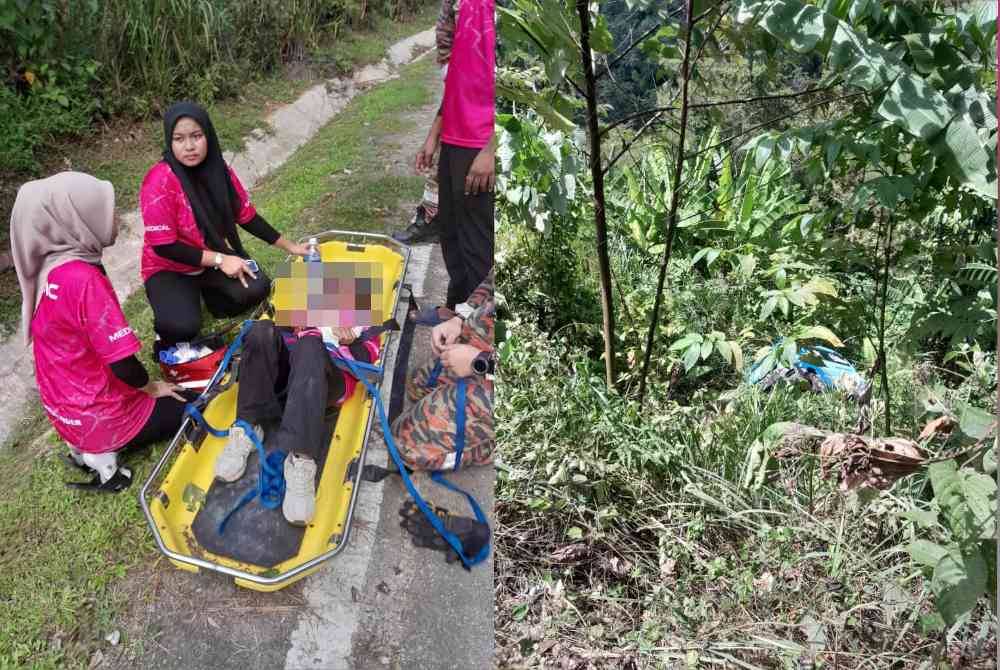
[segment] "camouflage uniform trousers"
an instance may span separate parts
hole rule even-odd
[[[434,154],[433,160],[425,175],[425,181],[422,202],[426,215],[426,220],[429,221],[435,218],[439,210],[438,193],[438,163],[440,152],[440,147]]]
[[[427,389],[426,385],[433,363],[428,363],[414,372],[407,386],[407,394],[410,404],[397,419],[392,428],[393,435],[401,456],[406,464],[414,470],[432,471],[454,468],[455,458],[457,379],[443,370],[435,387]],[[492,464],[495,444],[493,416],[493,382],[474,375],[467,378],[465,444],[460,467]]]

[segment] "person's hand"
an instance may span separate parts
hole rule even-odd
[[[248,287],[247,278],[256,279],[256,277],[251,271],[249,267],[243,259],[237,256],[229,255],[225,255],[219,268],[225,275],[231,278],[239,280],[245,288]]]
[[[488,148],[483,148],[474,160],[465,179],[465,196],[475,195],[493,191],[495,182],[495,159],[494,152]]]
[[[306,245],[299,243],[289,243],[286,249],[288,253],[294,255],[304,257],[309,254],[309,249]]]
[[[179,391],[183,391],[183,387],[163,381],[149,381],[141,390],[154,398],[168,397],[172,397],[180,401],[185,402],[185,398],[178,394]]]
[[[432,334],[431,344],[434,355],[440,356],[445,346],[456,343],[458,338],[461,334],[464,322],[460,317],[456,316],[433,327]]]
[[[472,366],[472,362],[481,351],[475,347],[467,344],[453,344],[443,347],[440,359],[445,369],[448,370],[458,377],[467,377],[474,374]]]
[[[430,169],[433,163],[434,152],[437,150],[438,138],[435,134],[429,134],[419,151],[417,152],[415,166],[418,173],[422,173]]]
[[[355,341],[356,337],[352,328],[346,327],[331,327],[331,332],[340,344],[344,345],[349,344]]]

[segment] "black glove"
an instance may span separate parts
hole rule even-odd
[[[446,552],[446,562],[451,563],[460,561],[460,557],[431,524],[414,501],[406,501],[400,510],[402,528],[410,533],[413,544],[419,548],[427,548]],[[466,556],[475,556],[490,542],[490,528],[488,524],[479,522],[472,518],[452,515],[447,509],[430,504],[432,510],[442,522],[446,529],[458,537]]]

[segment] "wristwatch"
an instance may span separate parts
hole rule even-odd
[[[490,379],[495,373],[495,361],[490,353],[485,351],[479,353],[472,361],[472,368],[474,373],[479,376],[485,376]]]
[[[223,254],[216,252],[214,259],[214,267],[219,268],[223,261]]]

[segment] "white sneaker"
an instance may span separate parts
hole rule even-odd
[[[301,526],[307,525],[312,520],[315,510],[315,477],[317,466],[313,459],[293,453],[289,453],[284,462],[284,474],[286,485],[286,492],[283,500],[282,511],[287,521],[292,525]]]
[[[114,476],[119,469],[118,464],[117,452],[108,452],[97,454],[85,452],[80,452],[71,448],[71,456],[76,463],[86,466],[98,473],[101,483],[105,483]],[[131,474],[127,468],[121,468],[127,477]]]
[[[215,462],[215,479],[227,482],[234,482],[241,478],[245,472],[248,456],[255,448],[254,444],[241,426],[233,426],[229,432],[229,438],[222,452]],[[262,429],[258,426],[253,426],[258,439],[263,439]]]

